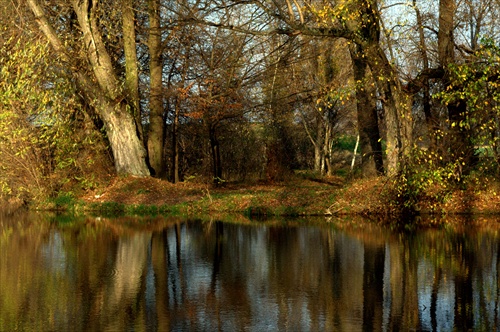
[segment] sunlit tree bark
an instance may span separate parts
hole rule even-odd
[[[141,140],[143,139],[142,126],[140,107],[139,84],[139,74],[137,54],[136,36],[135,27],[134,0],[123,0],[123,15],[122,19],[125,61],[125,68],[126,72],[125,77],[125,88],[127,95],[127,99],[132,110],[140,136]]]
[[[380,95],[380,100],[384,110],[386,129],[386,153],[387,157],[386,174],[390,176],[396,175],[403,162],[403,157],[407,152],[411,145],[412,134],[411,131],[411,109],[408,104],[409,100],[403,91],[401,84],[395,70],[389,61],[380,43],[380,15],[377,1],[369,0],[359,2],[360,12],[358,21],[353,23],[358,28],[353,32],[355,35],[354,41],[359,48],[359,52],[365,57]]]

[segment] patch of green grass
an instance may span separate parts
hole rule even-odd
[[[178,204],[170,206],[164,205],[159,209],[161,214],[165,216],[181,216],[186,215],[191,211],[189,210],[193,208],[187,203],[180,203],[182,204]]]
[[[158,208],[158,213],[161,215],[165,215],[170,214],[173,210],[173,208],[174,207],[163,204],[165,205],[160,205]]]
[[[347,135],[342,135],[337,138],[333,143],[333,147],[336,149],[343,150],[353,151],[356,144],[356,138],[355,136]]]
[[[125,212],[127,215],[146,216],[155,216],[159,214],[159,208],[154,205],[150,205],[140,204],[138,205],[133,205],[127,206]]]
[[[52,199],[52,203],[53,203],[56,210],[73,211],[75,210],[78,203],[78,200],[77,200],[72,192],[60,192],[56,197]]]
[[[125,214],[126,207],[124,204],[115,202],[104,202],[95,206],[95,210],[101,214],[106,217],[113,217],[124,216]]]

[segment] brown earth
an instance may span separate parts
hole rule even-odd
[[[150,205],[174,205],[186,202],[195,201],[203,197],[204,185],[202,184],[185,183],[173,184],[167,181],[162,180],[150,177],[135,177],[130,176],[126,177],[115,177],[106,188],[100,188],[86,194],[81,198],[87,203],[95,203],[112,202],[121,203],[129,205],[137,205],[141,204]]]
[[[329,177],[322,179],[306,179],[296,178],[285,183],[266,183],[258,181],[253,183],[227,183],[217,186],[210,183],[185,182],[174,184],[167,181],[153,178],[125,177],[115,177],[106,188],[101,188],[85,194],[81,199],[86,203],[97,203],[114,202],[129,205],[155,205],[159,206],[166,205],[171,206],[186,203],[193,205],[200,209],[217,212],[240,212],[252,206],[269,207],[271,210],[290,207],[296,207],[304,214],[322,214],[334,201],[333,197],[337,195],[344,182],[340,177]]]

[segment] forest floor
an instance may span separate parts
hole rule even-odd
[[[349,181],[342,177],[335,176],[318,178],[302,176],[295,176],[289,181],[278,183],[255,182],[237,183],[226,182],[218,186],[211,184],[195,182],[184,182],[176,184],[154,178],[116,177],[112,179],[107,187],[88,192],[80,198],[87,210],[98,210],[111,204],[122,206],[147,207],[156,206],[164,211],[182,214],[202,214],[239,213],[251,216],[265,215],[286,216],[315,215],[334,215],[353,214],[371,216],[382,216],[391,213],[391,202],[389,197],[390,179],[382,177]],[[443,215],[471,213],[480,214],[500,214],[500,183],[465,189],[451,191],[444,202],[422,202],[418,208],[423,212],[431,212]]]

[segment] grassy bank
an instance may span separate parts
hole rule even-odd
[[[269,184],[261,182],[245,183],[227,183],[217,186],[211,184],[196,182],[186,182],[175,184],[152,178],[116,177],[105,187],[80,195],[69,193],[62,193],[48,204],[40,205],[40,209],[71,210],[78,213],[94,213],[102,215],[186,215],[193,216],[227,214],[238,214],[252,219],[265,218],[273,216],[288,217],[311,216],[346,215],[382,216],[394,215],[402,203],[395,200],[394,184],[389,178],[381,177],[349,181],[341,177],[317,177],[305,174],[301,174],[286,182]],[[463,188],[447,189],[446,195],[442,195],[442,188],[434,188],[441,191],[439,195],[426,191],[415,206],[415,210],[425,214],[445,215],[470,213],[481,214],[500,214],[500,192],[498,183],[487,185],[468,186]]]
[[[204,183],[189,182],[175,184],[151,178],[141,178],[128,177],[117,178],[107,187],[74,199],[73,203],[78,210],[110,213],[139,214],[201,215],[206,214],[239,214],[251,217],[316,215],[328,214],[332,204],[338,200],[338,195],[341,194],[344,183],[341,178],[328,178],[320,180],[314,179],[296,178],[285,183],[274,184],[254,183],[227,183],[217,186]],[[53,204],[61,208],[64,204]]]

